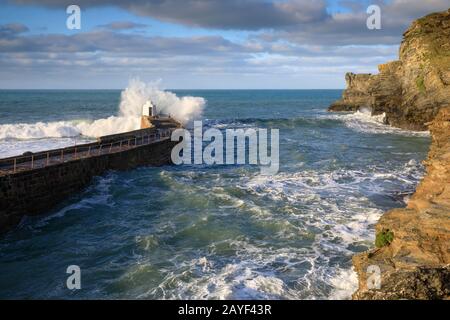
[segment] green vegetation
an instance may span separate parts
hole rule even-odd
[[[386,230],[384,230],[377,234],[376,237],[375,243],[376,247],[381,248],[390,245],[394,238],[394,233],[388,229]]]
[[[440,13],[432,14],[417,20],[416,27],[412,29],[408,37],[410,40],[415,39],[415,41],[422,44],[426,49],[424,56],[424,59],[429,62],[434,66],[438,68],[448,68],[450,61],[450,46],[448,41],[449,31],[441,26]]]
[[[427,90],[426,89],[424,81],[424,77],[423,75],[419,75],[421,76],[417,77],[416,82],[417,87],[421,93],[423,93]]]

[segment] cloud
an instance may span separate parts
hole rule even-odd
[[[352,4],[356,1],[345,1],[346,6],[353,11],[341,13],[341,12],[332,14],[329,18],[319,22],[304,23],[300,26],[289,26],[284,28],[269,30],[255,36],[265,41],[274,42],[282,40],[298,44],[321,45],[335,46],[340,45],[391,45],[400,43],[402,36],[413,20],[433,12],[445,10],[449,8],[450,4],[447,0],[398,0],[386,1],[376,0],[372,3],[377,3],[381,9],[381,30],[369,30],[366,26],[366,20],[368,16],[366,12],[366,8],[359,3]]]
[[[8,36],[0,35],[0,52],[49,52],[56,53],[111,52],[144,55],[158,56],[167,54],[186,55],[211,55],[227,53],[249,52],[255,48],[248,48],[244,45],[234,43],[219,36],[181,37],[161,37],[119,33],[106,30],[96,30],[96,31],[80,33],[71,35],[59,34],[42,34],[25,36],[8,34]]]
[[[20,23],[8,23],[10,24],[6,24],[0,25],[0,38],[9,37],[13,36],[29,31],[28,27]]]
[[[236,43],[219,36],[191,37],[157,37],[138,34],[125,34],[101,30],[70,35],[58,34],[17,35],[13,37],[0,37],[0,73],[29,72],[53,75],[63,74],[68,70],[84,70],[83,74],[102,74],[145,73],[161,75],[169,73],[204,74],[216,75],[221,74],[278,74],[317,68],[319,72],[324,72],[327,68],[332,71],[339,65],[341,69],[360,65],[364,70],[376,65],[388,56],[395,54],[395,47],[377,47],[367,46],[351,47],[309,46],[290,43],[281,44],[260,41],[256,43],[252,41]]]
[[[387,55],[386,48],[382,46],[375,46],[371,44],[366,46],[316,45],[298,44],[294,41],[277,41],[269,37],[260,36],[243,41],[235,42],[220,36],[165,37],[140,34],[127,34],[101,29],[97,29],[93,31],[73,34],[33,34],[25,35],[17,33],[0,36],[0,52],[25,53],[29,52],[68,53],[92,53],[97,54],[114,53],[132,56],[159,57],[164,55],[181,56],[205,56],[212,57],[263,54],[273,54],[291,56],[327,56],[331,55],[344,56],[375,55]]]
[[[188,26],[195,26],[213,29],[225,29],[263,31],[262,35],[256,36],[263,40],[273,42],[281,40],[302,44],[341,45],[358,44],[362,45],[395,44],[400,42],[401,36],[412,20],[434,11],[440,11],[449,8],[449,0],[372,0],[371,4],[378,4],[381,8],[382,30],[368,30],[366,26],[367,15],[366,10],[367,3],[354,0],[343,0],[340,5],[348,9],[344,12],[328,13],[325,0],[276,0],[272,1],[258,0],[108,0],[77,0],[82,9],[86,7],[112,5],[122,8],[140,16],[146,16],[161,20]],[[53,8],[62,7],[73,2],[66,0],[10,0],[20,4],[32,4],[48,6]],[[123,30],[137,27],[133,22],[117,22],[103,27],[113,30]]]
[[[382,30],[367,30],[366,25],[367,14],[361,2],[349,0],[344,1],[346,9],[341,12],[327,13],[324,1],[292,0],[281,1],[233,0],[184,0],[132,1],[104,0],[96,1],[78,0],[82,10],[86,7],[114,5],[136,14],[189,26],[198,26],[211,29],[237,29],[254,30],[246,36],[226,38],[227,33],[216,30],[205,32],[206,36],[188,36],[182,33],[177,37],[150,36],[145,34],[121,32],[146,27],[137,23],[126,21],[117,21],[102,25],[92,31],[66,34],[26,33],[29,28],[19,23],[0,25],[0,88],[27,81],[31,86],[49,81],[48,87],[63,85],[75,87],[82,85],[87,87],[105,83],[115,86],[126,85],[129,76],[160,78],[177,83],[179,87],[194,85],[213,88],[216,81],[225,80],[221,87],[322,87],[324,82],[333,87],[344,86],[344,72],[375,72],[377,65],[396,58],[401,36],[412,20],[426,14],[448,8],[448,0],[410,0],[370,1],[382,7]],[[14,3],[42,5],[57,8],[73,2],[52,0],[15,0]],[[196,30],[200,35],[204,30]]]
[[[281,1],[251,0],[132,0],[78,0],[77,4],[82,8],[89,7],[115,5],[140,16],[146,16],[169,22],[198,27],[218,29],[255,30],[277,28],[327,19],[325,0],[299,0]],[[18,4],[31,4],[58,8],[70,5],[74,1],[62,0],[14,0]]]
[[[145,24],[136,23],[129,21],[115,21],[110,23],[96,26],[99,27],[97,28],[104,29],[114,31],[130,30],[135,29],[142,29],[147,27],[147,25]]]
[[[138,15],[148,16],[165,21],[199,27],[217,29],[258,30],[272,28],[280,28],[286,26],[316,21],[321,21],[327,17],[325,1],[321,0],[292,0],[288,2],[274,2],[255,0],[229,0],[225,1],[221,0],[163,0],[161,1],[141,1],[141,3],[133,3],[129,5],[120,5]]]

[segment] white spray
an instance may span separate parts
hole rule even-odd
[[[202,97],[184,97],[180,98],[173,93],[159,89],[156,84],[147,84],[135,79],[130,81],[129,85],[121,94],[121,99],[118,115],[92,121],[75,121],[41,122],[30,124],[25,123],[0,125],[0,140],[7,139],[21,139],[21,140],[50,138],[73,137],[81,135],[88,137],[95,137],[112,134],[130,131],[139,129],[142,107],[149,98],[157,107],[157,113],[170,115],[177,120],[186,125],[190,122],[200,117],[206,102]]]
[[[129,117],[140,117],[142,111],[142,107],[149,98],[157,107],[157,112],[161,114],[170,115],[184,124],[186,124],[199,117],[202,113],[205,102],[204,98],[190,96],[179,98],[174,93],[160,90],[153,84],[146,84],[138,80],[131,80],[129,86],[121,93],[120,116],[128,118]]]

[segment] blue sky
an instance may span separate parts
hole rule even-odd
[[[414,19],[432,12],[447,9],[450,5],[450,0],[431,0],[427,1],[409,0],[372,1],[338,0],[281,0],[277,1],[255,0],[139,0],[135,1],[99,0],[60,1],[56,0],[0,0],[0,88],[124,88],[132,77],[147,81],[159,81],[165,88],[238,88],[269,88],[280,89],[343,88],[345,72],[376,72],[377,64],[395,59],[402,33]],[[366,8],[375,2],[382,10],[382,30],[368,30],[366,26]],[[82,30],[67,30],[67,4],[80,4]]]

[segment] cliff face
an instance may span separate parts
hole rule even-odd
[[[376,226],[376,232],[378,236],[391,232],[393,238],[390,243],[380,248],[354,256],[353,263],[359,278],[359,288],[352,298],[359,299],[450,299],[450,107],[443,108],[430,126],[433,140],[430,152],[426,161],[427,173],[409,202],[406,208],[392,210],[384,214]],[[376,266],[380,268],[381,274],[381,286],[379,290],[368,289],[368,278],[372,275],[368,270],[369,266]]]
[[[368,74],[356,74],[350,73],[346,74],[347,89],[343,92],[343,98],[330,106],[329,111],[355,111],[362,107],[371,108],[373,115],[386,113],[386,124],[406,129],[419,130],[426,130],[426,123],[432,120],[437,114],[441,107],[450,104],[450,8],[448,11],[432,14],[420,19],[416,20],[404,34],[404,38],[400,47],[399,60],[378,66],[379,74],[374,75]]]
[[[414,22],[406,32],[400,48],[400,59],[380,66],[378,75],[348,73],[346,76],[347,86],[342,98],[330,107],[329,111],[355,111],[363,107],[371,108],[373,114],[386,113],[387,124],[407,129],[420,130],[430,128],[433,140],[426,162],[426,175],[417,188],[406,208],[392,210],[384,214],[376,226],[376,249],[353,256],[353,263],[359,279],[359,289],[353,294],[353,299],[450,299],[450,10],[429,15]],[[376,277],[379,270],[381,277]]]

